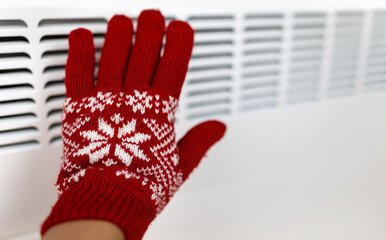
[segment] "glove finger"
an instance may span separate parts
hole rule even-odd
[[[81,97],[86,95],[92,92],[94,85],[94,78],[95,56],[95,49],[93,41],[93,37],[92,33],[88,30],[83,28],[78,29],[74,30],[69,34],[69,47],[67,63],[65,69],[65,81],[66,91],[67,97]]]
[[[132,45],[133,27],[131,19],[123,15],[116,15],[109,21],[104,44],[102,49],[101,58],[99,64],[98,79],[96,88],[99,90],[110,91],[122,91],[125,72],[129,54]]]
[[[157,69],[152,87],[157,90],[162,91],[167,95],[170,95],[174,97],[179,98],[182,86],[183,85],[188,68],[188,64],[192,53],[194,38],[194,32],[187,22],[179,21],[172,21],[167,28],[166,36],[166,40],[164,52]]]
[[[137,30],[136,32],[135,41],[128,64],[126,73],[124,87],[125,91],[129,91],[134,88],[140,90],[147,90],[150,85],[152,78],[153,78],[156,66],[159,60],[163,37],[165,29],[165,19],[159,10],[143,10],[138,18]]]
[[[179,140],[178,145],[179,152],[180,156],[179,163],[179,167],[183,173],[183,180],[185,181],[189,176],[193,169],[197,167],[203,157],[208,150],[213,145],[223,137],[226,129],[226,127],[222,122],[212,120],[197,125],[193,128],[187,132],[183,138]]]

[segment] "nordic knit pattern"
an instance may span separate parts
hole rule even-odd
[[[141,239],[152,221],[163,209],[174,194],[200,162],[207,150],[224,135],[225,125],[217,121],[207,121],[196,126],[187,132],[184,137],[177,142],[174,128],[175,114],[179,97],[188,67],[193,45],[193,31],[187,23],[180,21],[171,21],[166,32],[166,41],[163,56],[160,55],[165,27],[165,19],[158,10],[145,10],[139,15],[134,47],[132,44],[133,27],[131,19],[122,15],[116,15],[109,22],[100,60],[97,83],[94,87],[95,50],[92,33],[85,29],[76,29],[69,34],[69,48],[65,81],[67,97],[64,104],[62,122],[63,151],[61,168],[55,185],[58,191],[58,199],[41,227],[41,235],[45,234],[53,225],[68,221],[82,219],[99,219],[114,223],[123,231],[126,240],[136,240]]]
[[[174,121],[175,110],[179,101],[171,96],[165,96],[134,90],[133,94],[105,92],[97,92],[95,96],[87,97],[78,100],[67,97],[64,106],[64,112],[62,130],[63,134],[64,150],[62,167],[56,185],[60,194],[81,180],[87,173],[89,169],[112,170],[120,181],[130,183],[135,182],[143,187],[142,191],[148,194],[158,212],[165,206],[169,199],[183,182],[182,173],[177,166],[179,159],[177,145],[175,140]]]

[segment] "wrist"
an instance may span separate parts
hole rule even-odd
[[[103,240],[124,240],[125,238],[122,230],[118,226],[111,222],[103,220],[95,219],[79,219],[81,220],[69,221],[63,222],[50,227],[44,235],[42,240],[69,240],[67,239],[76,240],[94,239]]]

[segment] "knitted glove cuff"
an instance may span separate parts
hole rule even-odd
[[[84,219],[98,219],[113,222],[123,231],[126,240],[137,240],[142,238],[148,227],[157,214],[154,205],[145,205],[151,197],[151,192],[141,187],[142,183],[135,178],[129,179],[131,183],[123,182],[114,176],[115,172],[111,171],[94,168],[95,169],[88,169],[84,177],[61,195],[56,203],[52,208],[51,212],[41,227],[41,236],[52,226],[66,221]]]

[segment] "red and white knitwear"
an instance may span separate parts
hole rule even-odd
[[[65,81],[67,97],[64,104],[64,112],[62,119],[63,152],[61,168],[56,183],[59,198],[41,227],[41,236],[54,225],[67,221],[82,219],[97,219],[109,221],[117,225],[123,232],[126,239],[142,239],[149,225],[165,206],[201,160],[208,149],[224,135],[225,125],[217,121],[208,121],[195,126],[177,143],[174,126],[175,114],[181,89],[185,78],[193,46],[193,29],[185,22],[172,20],[166,31],[166,41],[163,56],[160,55],[165,27],[165,19],[158,10],[145,10],[140,14],[134,44],[132,44],[133,28],[131,19],[122,15],[116,15],[109,22],[100,60],[97,83],[94,87],[95,50],[92,33],[85,29],[76,29],[69,34],[69,50]]]

